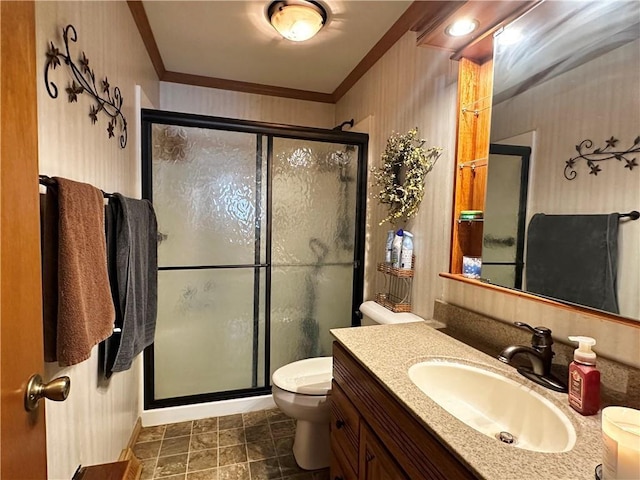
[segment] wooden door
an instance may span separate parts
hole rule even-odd
[[[380,442],[375,434],[363,423],[361,423],[360,443],[360,457],[359,478],[362,480],[408,480],[408,479],[392,457]]]
[[[4,479],[46,479],[46,446],[43,401],[38,410],[29,414],[24,407],[24,390],[30,375],[43,372],[43,363],[39,228],[37,109],[36,81],[41,78],[41,70],[36,70],[34,2],[16,2],[0,1],[0,69],[0,268],[0,453],[0,477]]]

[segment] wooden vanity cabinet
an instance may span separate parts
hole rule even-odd
[[[336,450],[332,447],[331,452],[330,477],[328,477],[332,480],[357,480],[357,476],[350,470],[343,467],[343,465],[336,454]]]
[[[332,475],[332,478],[341,478],[344,480],[356,480],[358,476],[359,457],[358,452],[360,441],[360,416],[358,412],[351,402],[347,398],[345,393],[333,382],[330,398],[331,414],[331,425],[330,423],[332,457],[338,460],[340,467],[340,474]]]
[[[361,428],[361,441],[359,467],[361,473],[360,478],[364,480],[408,480],[401,469],[396,463],[377,437],[363,422]]]
[[[338,343],[334,341],[333,354],[333,385],[329,400],[331,404],[331,443],[332,453],[331,480],[452,480],[477,479],[475,475],[443,445],[408,411],[345,349]]]
[[[369,480],[408,480],[400,468],[374,434],[361,420],[358,412],[341,388],[333,381],[330,399],[331,407],[331,448],[332,452],[331,479],[336,480],[358,480],[359,478]]]

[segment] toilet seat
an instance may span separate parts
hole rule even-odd
[[[271,378],[274,385],[283,390],[293,393],[306,395],[325,396],[331,388],[333,357],[318,357],[297,361],[286,365],[276,370]]]

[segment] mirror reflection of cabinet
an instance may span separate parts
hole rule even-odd
[[[467,210],[484,210],[484,203],[486,187],[486,169],[489,146],[489,129],[491,114],[491,101],[493,66],[492,60],[481,63],[464,58],[459,61],[458,89],[458,103],[459,113],[454,208],[454,223],[451,258],[451,273],[461,274],[463,256],[481,256],[482,249],[483,221],[459,221],[461,212]]]

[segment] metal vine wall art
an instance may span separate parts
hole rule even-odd
[[[633,168],[638,166],[637,159],[631,156],[631,154],[640,152],[640,135],[635,138],[633,145],[626,149],[615,148],[619,140],[611,136],[609,139],[605,140],[606,146],[600,148],[596,148],[590,152],[585,150],[591,149],[593,145],[592,141],[588,139],[582,141],[575,147],[578,155],[572,158],[567,161],[564,169],[564,175],[567,180],[572,180],[576,178],[577,174],[574,167],[577,161],[581,159],[585,160],[590,170],[589,174],[597,175],[602,170],[598,162],[614,159],[625,162],[624,168],[628,168],[631,172]]]
[[[107,77],[100,81],[99,88],[96,84],[96,77],[93,70],[89,66],[89,60],[83,51],[77,65],[72,59],[69,49],[69,42],[77,42],[77,33],[75,27],[69,23],[63,30],[63,37],[65,53],[61,52],[51,41],[46,53],[45,76],[45,84],[50,97],[55,99],[58,95],[58,86],[48,78],[50,69],[54,70],[63,63],[69,67],[72,77],[65,90],[70,103],[77,102],[78,96],[86,92],[96,102],[89,108],[89,117],[94,126],[98,121],[98,114],[103,111],[109,119],[106,130],[109,138],[116,137],[115,128],[120,127],[119,143],[121,148],[125,148],[127,141],[127,123],[122,111],[123,99],[120,90],[117,86],[112,89]]]

